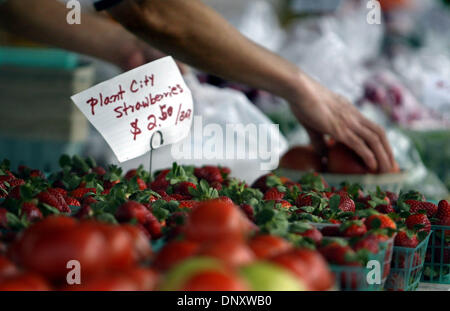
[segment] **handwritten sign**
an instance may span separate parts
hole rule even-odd
[[[160,131],[164,139],[164,145],[176,143],[186,137],[189,133],[193,116],[193,101],[191,92],[186,85],[178,68],[172,57],[165,57],[132,70],[95,86],[71,97],[75,104],[102,135],[110,146],[120,162],[132,159],[147,153],[150,149],[150,139],[156,131]]]

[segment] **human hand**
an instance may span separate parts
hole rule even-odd
[[[388,173],[397,168],[391,148],[389,144],[384,130],[380,127],[363,116],[356,107],[343,97],[332,92],[308,76],[301,74],[299,92],[290,101],[292,109],[297,118],[307,130],[313,145],[318,152],[323,154],[326,147],[324,135],[328,134],[336,140],[343,143],[356,152],[364,161],[370,170],[382,173]]]

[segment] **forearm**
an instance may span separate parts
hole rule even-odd
[[[36,42],[69,50],[92,56],[120,65],[126,61],[126,51],[122,51],[122,47],[126,43],[136,39],[121,26],[102,18],[97,17],[89,14],[83,14],[81,24],[69,25],[66,20],[66,16],[69,11],[66,9],[65,5],[55,0],[26,1],[22,0],[9,0],[0,7],[0,26],[6,29],[10,32]]]
[[[126,0],[119,5],[110,10],[111,14],[128,29],[152,45],[186,63],[195,67],[228,79],[246,84],[253,87],[263,89],[290,100],[299,90],[302,74],[296,66],[255,44],[243,36],[219,15],[198,0],[145,0],[140,2],[133,0]]]

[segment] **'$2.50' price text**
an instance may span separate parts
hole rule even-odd
[[[166,105],[160,105],[160,113],[159,117],[154,114],[150,114],[147,118],[147,122],[146,129],[151,132],[157,128],[161,127],[165,121],[170,120],[174,114],[174,110],[172,106],[167,107]],[[191,119],[191,113],[192,113],[191,109],[186,110],[182,110],[182,104],[180,104],[176,115],[175,126],[187,119]],[[130,123],[131,127],[130,133],[132,134],[133,140],[137,140],[136,139],[138,135],[142,134],[142,131],[140,127],[139,121],[140,120],[136,118],[133,122]]]

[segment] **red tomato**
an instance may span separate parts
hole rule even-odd
[[[307,285],[310,290],[316,290],[321,291],[330,289],[334,283],[334,279],[326,261],[319,252],[307,249],[297,249],[286,253],[281,254],[272,258],[272,261],[290,270]]]
[[[172,241],[165,245],[163,249],[161,249],[154,260],[153,265],[156,269],[163,270],[167,270],[176,264],[196,254],[200,246],[196,242],[188,241]]]
[[[244,291],[248,290],[248,289],[244,282],[232,273],[220,271],[204,271],[197,273],[188,280],[184,285],[182,290],[187,291]]]
[[[255,256],[251,249],[242,241],[238,241],[229,239],[210,243],[204,246],[199,253],[201,255],[217,258],[221,260],[227,264],[231,266],[238,266],[250,263],[255,259]]]
[[[30,273],[23,273],[25,274],[18,275],[3,279],[0,282],[0,291],[46,291],[50,290],[49,284],[41,277],[37,275]]]
[[[185,232],[188,239],[199,241],[216,241],[221,239],[234,238],[241,238],[244,234],[248,233],[251,228],[249,220],[246,217],[233,203],[222,199],[213,199],[215,200],[204,201],[194,208],[188,218]]]
[[[249,246],[253,251],[257,258],[263,259],[264,258],[269,258],[285,252],[290,250],[293,246],[289,242],[282,238],[277,236],[267,235],[259,235],[252,238],[249,242]]]

